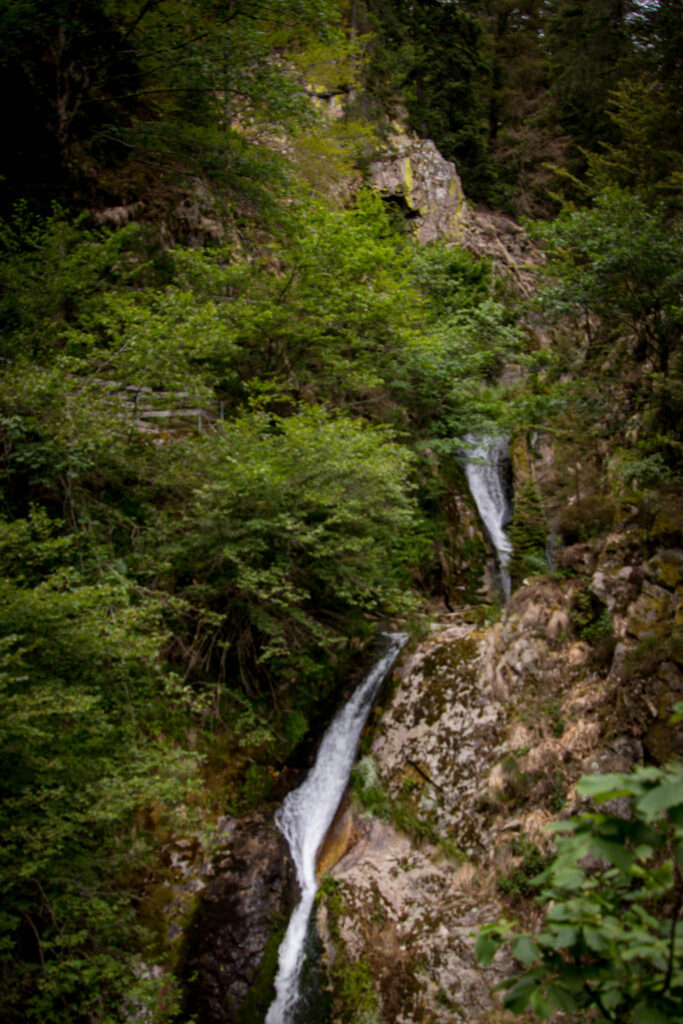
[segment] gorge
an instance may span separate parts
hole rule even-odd
[[[683,34],[680,0],[413,0],[128,0],[0,1],[0,75],[4,88],[0,185],[0,1020],[9,1024],[509,1024],[516,1019],[609,1024],[683,1024],[683,662],[681,97]]]

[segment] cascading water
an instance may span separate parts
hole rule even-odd
[[[301,899],[293,912],[278,954],[278,971],[275,981],[276,996],[267,1013],[265,1024],[290,1024],[299,996],[298,982],[304,960],[307,929],[318,886],[316,874],[316,856],[335,815],[348,781],[355,757],[358,740],[379,687],[408,636],[404,634],[386,634],[389,644],[388,649],[359,685],[352,696],[338,712],[328,728],[319,748],[315,763],[302,785],[288,795],[276,816],[276,823],[288,841],[301,889]]]
[[[508,441],[504,438],[484,438],[467,435],[464,439],[468,446],[465,455],[464,469],[470,490],[482,520],[496,551],[499,565],[501,585],[506,600],[510,596],[511,582],[508,567],[512,551],[512,545],[505,531],[505,526],[510,520],[511,508],[506,491],[506,478],[509,461]]]

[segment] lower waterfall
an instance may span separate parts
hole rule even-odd
[[[316,859],[318,851],[332,822],[347,784],[356,754],[358,740],[379,687],[409,636],[398,634],[386,634],[389,647],[359,685],[351,697],[337,713],[324,735],[313,767],[302,784],[288,795],[276,815],[276,824],[288,841],[301,891],[301,898],[292,915],[278,953],[278,971],[275,981],[276,996],[266,1015],[265,1024],[290,1024],[299,996],[299,977],[303,966],[306,935],[318,885],[316,874]]]
[[[496,551],[499,565],[501,585],[505,599],[510,598],[511,582],[508,567],[513,547],[504,529],[511,517],[511,506],[507,495],[506,476],[509,459],[509,447],[506,438],[485,438],[467,435],[464,439],[468,446],[464,456],[464,470],[471,493],[487,532]]]

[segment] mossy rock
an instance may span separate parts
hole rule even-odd
[[[678,508],[672,506],[661,509],[657,514],[649,532],[650,538],[661,542],[669,540],[679,544],[683,538],[683,512]]]
[[[675,606],[673,596],[665,589],[652,586],[642,592],[630,609],[627,625],[627,632],[641,640],[651,636],[663,636],[669,633],[673,625]]]

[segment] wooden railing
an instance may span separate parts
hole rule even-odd
[[[183,428],[193,428],[201,431],[215,422],[224,420],[225,405],[222,400],[207,400],[205,396],[198,396],[188,391],[158,391],[146,386],[124,385],[110,381],[101,381],[113,399],[122,401],[127,415],[131,416],[140,430],[173,430]]]

